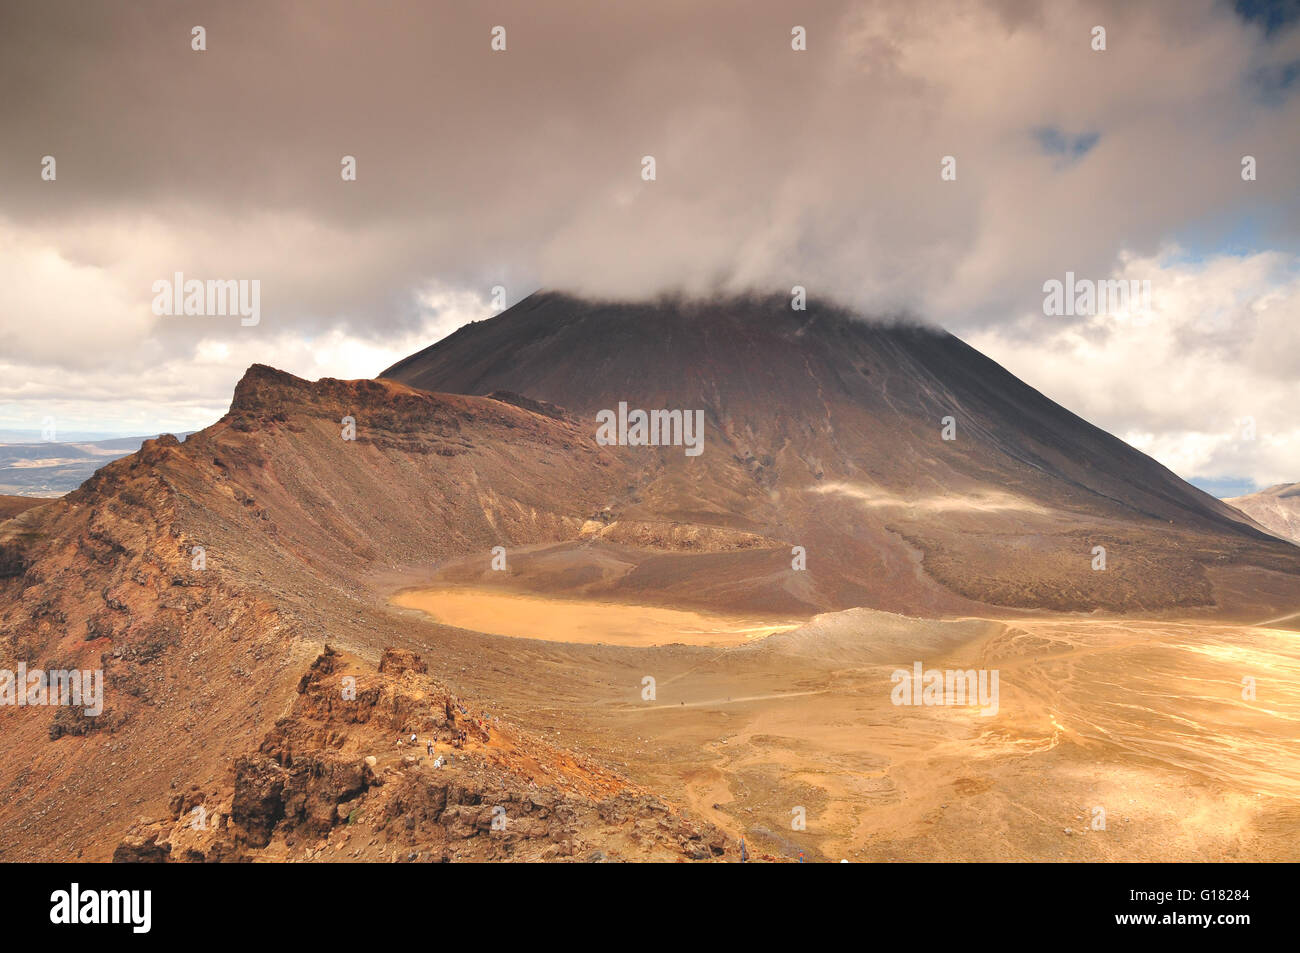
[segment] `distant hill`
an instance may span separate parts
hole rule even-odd
[[[45,504],[47,500],[39,497],[0,495],[0,520],[7,519],[33,508]]]
[[[1276,484],[1259,492],[1224,500],[1243,512],[1277,536],[1300,544],[1300,483]]]
[[[82,484],[88,477],[105,464],[134,452],[151,436],[132,436],[90,440],[43,441],[31,439],[0,443],[0,494],[31,497],[57,497],[69,492]]]

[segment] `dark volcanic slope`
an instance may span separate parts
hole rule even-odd
[[[704,455],[688,460],[680,450],[628,449],[640,478],[611,508],[616,519],[725,527],[808,547],[810,571],[819,559],[817,579],[770,582],[816,606],[867,604],[905,611],[956,607],[951,594],[1009,605],[1082,610],[1212,606],[1226,590],[1294,595],[1300,561],[1241,513],[1186,483],[1160,464],[1054,403],[951,335],[936,330],[870,324],[840,310],[816,307],[793,313],[785,299],[603,304],[540,292],[493,319],[473,324],[385,371],[381,376],[427,390],[475,394],[508,391],[557,404],[584,419],[594,440],[596,411],[627,401],[630,407],[704,409],[708,425]],[[957,440],[941,440],[941,420],[950,414],[957,421]],[[1091,570],[1092,547],[1107,548],[1107,571]],[[933,592],[935,578],[948,593]]]

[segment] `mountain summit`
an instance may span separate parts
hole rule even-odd
[[[1266,579],[1263,592],[1294,587],[1300,561],[1241,513],[1192,486],[1152,459],[1053,402],[951,334],[931,328],[871,322],[840,308],[815,305],[796,313],[785,298],[604,303],[539,292],[490,320],[475,322],[384,371],[381,376],[423,390],[475,394],[510,392],[563,407],[597,438],[597,415],[620,409],[703,411],[703,451],[696,460],[671,447],[620,447],[635,479],[609,503],[603,519],[623,526],[624,538],[667,538],[671,527],[747,534],[733,544],[774,554],[764,565],[738,569],[734,552],[711,568],[697,562],[694,592],[714,592],[720,574],[738,604],[783,607],[794,601],[824,609],[866,604],[905,613],[956,609],[969,602],[1078,611],[1212,607],[1242,573]],[[793,546],[804,546],[810,571],[805,577],[788,572]],[[738,571],[756,584],[739,584]]]

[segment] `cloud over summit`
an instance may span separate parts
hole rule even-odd
[[[794,283],[873,315],[907,313],[994,341],[1000,329],[1047,342],[1071,319],[1036,317],[1044,281],[1070,271],[1098,278],[1185,246],[1213,258],[1221,235],[1246,236],[1244,253],[1297,252],[1300,97],[1284,78],[1300,56],[1300,30],[1213,0],[1174,4],[821,2],[617,3],[140,3],[131,7],[18,1],[0,11],[0,125],[0,246],[6,250],[0,328],[6,377],[36,379],[71,372],[138,400],[144,380],[198,407],[218,406],[251,351],[272,363],[328,339],[382,352],[469,317],[497,284],[515,300],[540,285],[612,297],[729,291],[787,292]],[[202,278],[260,278],[264,318],[254,334],[233,322],[163,319],[149,312],[151,282],[179,271]],[[224,353],[233,364],[192,393],[176,392],[186,362]],[[27,415],[37,395],[12,383],[0,391],[0,410]],[[1241,182],[1242,155],[1258,157],[1258,181]],[[357,181],[340,180],[342,156],[357,157]],[[58,160],[57,181],[40,180],[43,155]],[[1106,26],[1107,51],[1090,49],[1093,26]],[[193,25],[205,26],[207,51],[190,49]],[[940,181],[942,157],[956,158],[956,181]],[[506,27],[506,51],[489,48],[494,25]],[[791,50],[793,26],[807,29],[807,51]],[[644,155],[655,156],[656,181],[641,179]]]

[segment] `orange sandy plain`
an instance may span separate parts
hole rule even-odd
[[[495,591],[459,588],[410,590],[397,595],[394,604],[424,612],[442,624],[492,634],[530,638],[546,641],[646,647],[660,645],[736,646],[802,625],[802,620],[778,620],[637,605],[559,599]]]

